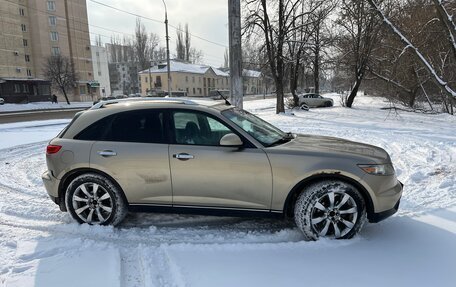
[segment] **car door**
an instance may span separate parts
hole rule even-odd
[[[145,109],[119,113],[107,119],[106,132],[103,139],[94,143],[91,150],[90,163],[91,167],[105,172],[113,177],[122,188],[130,204],[149,204],[172,205],[172,197],[171,180],[169,166],[167,131],[164,125],[165,121],[165,111],[156,109]]]
[[[266,210],[270,209],[272,193],[272,175],[269,161],[263,150],[251,146],[246,143],[244,148],[219,146],[220,139],[223,135],[234,132],[223,121],[205,113],[189,110],[178,110],[170,113],[172,136],[174,143],[170,144],[169,152],[173,191],[173,206],[213,207],[234,208]]]

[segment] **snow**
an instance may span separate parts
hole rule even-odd
[[[14,112],[26,111],[49,110],[71,109],[78,108],[87,108],[92,106],[93,102],[70,102],[70,106],[65,102],[60,101],[60,102],[56,104],[52,104],[51,102],[35,102],[24,104],[8,104],[0,105],[0,113],[5,112]]]
[[[349,240],[321,240],[317,242],[304,242],[300,233],[292,222],[269,219],[262,219],[138,213],[128,215],[124,223],[118,228],[75,224],[67,213],[62,213],[47,197],[40,176],[45,169],[44,148],[48,140],[60,131],[66,122],[53,121],[0,125],[0,144],[7,147],[0,150],[0,286],[250,286],[456,286],[456,177],[456,118],[446,114],[435,115],[379,110],[390,105],[384,99],[358,95],[353,109],[340,108],[338,95],[328,94],[335,102],[335,107],[293,111],[276,116],[273,99],[246,101],[244,107],[286,131],[333,136],[379,145],[390,153],[399,178],[406,185],[399,213],[379,224],[367,224],[356,238]],[[18,135],[27,132],[22,139]]]

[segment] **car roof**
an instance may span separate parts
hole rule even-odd
[[[228,105],[225,105],[223,101],[208,99],[204,99],[185,97],[141,97],[136,98],[127,98],[107,100],[103,100],[97,103],[90,108],[90,110],[94,110],[110,106],[114,106],[118,107],[122,106],[129,107],[138,107],[136,106],[148,107],[166,104],[177,104],[197,106],[214,107],[222,105],[229,107]]]

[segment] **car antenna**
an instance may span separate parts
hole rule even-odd
[[[218,90],[216,90],[217,92],[222,98],[223,99],[225,100],[225,104],[227,105],[231,105],[231,104],[223,94]]]

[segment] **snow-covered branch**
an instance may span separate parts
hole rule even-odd
[[[396,27],[386,16],[374,0],[368,0],[369,3],[380,17],[382,18],[384,22],[400,39],[406,46],[410,46],[410,48],[416,55],[420,60],[428,71],[432,76],[436,83],[440,86],[449,94],[456,99],[456,91],[451,88],[446,81],[437,74],[435,70],[429,62],[418,49],[418,48],[411,43]]]

